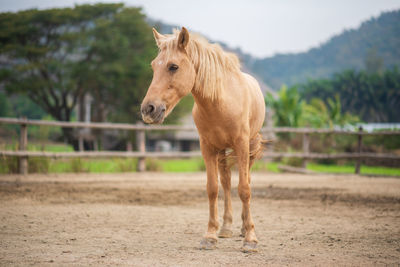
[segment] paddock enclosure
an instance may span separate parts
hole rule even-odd
[[[208,265],[247,266],[288,265],[355,265],[359,266],[398,265],[400,260],[400,179],[384,177],[366,177],[354,175],[325,175],[279,174],[256,172],[252,174],[252,210],[259,242],[259,252],[247,254],[240,251],[242,240],[239,236],[241,224],[240,213],[241,202],[237,194],[238,175],[234,172],[232,186],[234,218],[233,225],[234,237],[226,239],[218,239],[217,250],[207,251],[199,250],[198,246],[208,218],[208,210],[205,173],[182,173],[178,174],[145,172],[145,173],[92,174],[0,175],[0,265],[26,266],[30,265],[41,266],[89,265],[102,266],[204,266]],[[223,193],[220,188],[219,201],[219,217],[222,222]]]

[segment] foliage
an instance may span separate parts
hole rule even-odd
[[[350,174],[354,173],[355,169],[355,165],[339,165],[329,164],[331,165],[321,164],[310,163],[307,165],[307,169],[317,172],[328,173],[350,173]],[[368,166],[362,165],[360,171],[361,174],[372,175],[383,175],[396,176],[400,176],[400,168],[394,168],[374,166]]]
[[[2,157],[0,161],[0,173],[18,173],[18,158],[16,157]]]
[[[383,66],[384,62],[383,63],[383,58],[379,56],[377,52],[375,46],[374,48],[370,48],[367,52],[365,59],[364,66],[365,64],[365,69],[367,72],[368,73],[377,73],[381,74],[383,70]]]
[[[18,95],[10,96],[0,90],[0,117],[25,117],[33,119],[40,119],[47,114],[42,110],[43,109],[25,95]]]
[[[43,145],[44,144],[33,143],[31,140],[28,144],[27,150],[30,151],[37,151],[58,152],[73,152],[73,150],[72,146],[64,144],[49,144],[47,143]],[[14,151],[18,149],[18,142],[10,142],[8,143],[0,144],[0,150],[14,150]]]
[[[67,121],[71,120],[75,106],[89,92],[94,99],[93,120],[98,121],[110,120],[122,122],[134,122],[139,119],[139,107],[152,75],[150,63],[157,51],[150,28],[139,8],[124,8],[122,4],[97,4],[93,5],[78,5],[72,8],[41,10],[28,10],[15,13],[0,13],[0,52],[2,56],[0,63],[0,82],[9,95],[20,97],[26,95],[44,111],[57,120]],[[63,129],[64,136],[69,143],[73,143],[72,129]],[[28,113],[29,118],[41,116]],[[0,94],[0,101],[5,98]]]
[[[298,86],[302,99],[309,101],[315,98],[321,99],[326,104],[331,105],[330,103],[335,97],[337,102],[340,101],[343,111],[349,113],[358,115],[363,121],[372,122],[400,122],[400,113],[397,111],[400,110],[400,72],[398,68],[393,69],[384,71],[382,74],[376,73],[369,73],[366,71],[360,71],[348,70],[335,74],[332,79],[310,80],[306,83]]]
[[[92,6],[84,5],[73,8],[41,10],[28,10],[15,13],[0,13],[0,27],[2,31],[0,37],[0,51],[4,58],[1,63],[0,78],[6,89],[10,94],[17,93],[25,94],[50,114],[57,119],[66,121],[70,119],[72,109],[83,89],[82,84],[84,77],[80,76],[80,67],[85,65],[92,58],[88,51],[89,43],[88,36],[91,26],[90,22],[99,17],[106,16],[116,11],[121,5],[99,5]]]
[[[0,93],[0,117],[6,117],[11,116],[10,112],[11,114],[9,103],[5,94],[1,92]]]
[[[50,160],[49,158],[31,157],[29,158],[28,159],[28,173],[48,173],[50,165]]]
[[[281,90],[279,92],[277,100],[268,92],[265,101],[266,105],[270,107],[274,110],[275,126],[281,126],[296,127],[300,126],[300,122],[303,110],[304,101],[303,103],[300,99],[300,96],[298,92],[296,87],[290,87],[289,90],[286,86],[282,86]]]
[[[279,173],[280,171],[278,167],[279,163],[275,162],[268,162],[260,161],[256,161],[253,165],[251,169],[251,171],[264,171],[276,173]]]
[[[104,159],[100,160],[96,159],[84,160],[81,159],[77,161],[72,159],[60,160],[53,160],[45,159],[49,164],[45,163],[46,168],[38,168],[37,172],[42,173],[90,172],[93,173],[109,173],[131,171],[136,171],[136,159]],[[170,172],[191,172],[204,171],[204,165],[202,165],[203,159],[196,159],[174,160],[150,160],[154,166],[147,170]],[[307,169],[317,172],[328,173],[354,173],[354,165],[327,164],[307,163]],[[361,174],[383,175],[400,176],[400,168],[393,168],[361,165]],[[18,161],[16,157],[5,157],[0,163],[0,173],[18,173]],[[280,172],[278,165],[283,164],[280,162],[266,162],[258,161],[252,166],[252,171],[264,171],[277,173]],[[78,168],[71,166],[77,162],[81,165]],[[127,169],[124,169],[128,166],[132,166]],[[28,164],[32,165],[31,160]],[[34,170],[30,167],[29,171]],[[126,166],[121,168],[122,165]]]
[[[275,126],[296,127],[330,128],[337,126],[343,127],[347,124],[353,124],[359,121],[357,117],[348,113],[343,113],[340,97],[336,95],[334,98],[328,98],[326,103],[320,99],[314,98],[308,103],[301,99],[301,96],[295,86],[288,88],[284,85],[279,92],[276,100],[269,92],[265,98],[266,105],[272,108],[274,112]]]
[[[83,172],[88,172],[88,169],[84,164],[83,160],[80,158],[73,158],[71,161],[71,168],[72,172],[78,173]]]
[[[332,38],[318,47],[314,48],[302,53],[288,54],[278,54],[272,57],[262,59],[248,58],[245,64],[272,88],[278,89],[284,84],[291,86],[292,85],[305,82],[309,78],[317,79],[324,78],[329,78],[333,73],[342,71],[345,69],[354,69],[359,70],[365,68],[374,71],[384,68],[390,68],[399,64],[400,60],[400,10],[382,13],[378,18],[372,18],[362,24],[358,29],[346,30],[342,33]]]
[[[157,53],[157,49],[155,45],[150,27],[145,21],[145,17],[138,8],[125,8],[120,11],[115,13],[112,18],[106,17],[100,18],[95,21],[95,26],[91,35],[94,40],[88,52],[93,58],[91,62],[82,68],[87,78],[84,83],[84,87],[90,92],[94,98],[94,121],[103,121],[106,119],[117,122],[127,122],[134,123],[140,119],[140,105],[152,77],[152,71],[150,67],[150,63]]]
[[[81,172],[100,173],[105,173],[126,172],[135,171],[136,167],[137,159],[78,159],[64,159],[62,160],[52,160],[49,171],[51,173]]]
[[[289,157],[287,158],[283,158],[282,161],[283,165],[286,165],[296,167],[302,167],[303,165],[303,161],[305,161],[301,158]]]
[[[49,171],[50,163],[50,159],[47,158],[31,157],[29,158],[28,159],[28,173],[48,173]],[[5,157],[1,159],[0,164],[0,173],[8,173],[10,174],[19,173],[19,164],[18,157]]]
[[[334,126],[338,126],[342,127],[348,124],[354,124],[360,121],[359,120],[358,117],[347,113],[342,113],[342,107],[340,99],[337,94],[334,99],[330,98],[327,99],[327,104],[320,99],[315,98],[311,99],[310,103],[304,105],[302,121],[302,126],[310,126],[314,128],[334,128]]]
[[[363,143],[363,149],[368,151],[382,153],[390,153],[393,151],[400,151],[400,140],[399,135],[373,135],[369,136],[364,136],[362,141]],[[382,130],[378,130],[377,132],[382,131],[389,131],[386,129]]]

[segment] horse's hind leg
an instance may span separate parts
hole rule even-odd
[[[245,211],[246,210],[242,209],[242,216],[241,214],[242,222],[241,232],[240,236],[242,237],[245,237],[246,233],[245,222]],[[249,165],[248,180],[249,185],[251,182],[251,175],[250,171],[252,166],[254,163],[256,159],[254,157],[250,157],[249,161]]]
[[[231,193],[231,172],[229,166],[228,166],[226,157],[225,150],[221,150],[218,155],[218,168],[220,176],[221,183],[224,191],[224,207],[223,224],[218,236],[224,238],[232,237],[233,233],[231,227],[232,229],[232,216]]]
[[[250,139],[249,150],[249,155],[250,153],[249,160],[248,183],[250,184],[251,182],[251,173],[250,171],[252,166],[256,160],[262,156],[262,136],[258,133],[251,141]],[[244,210],[242,210],[242,224],[240,237],[245,237],[246,233],[244,215],[245,217]]]
[[[236,141],[235,150],[237,157],[239,172],[239,183],[238,190],[239,196],[242,202],[242,218],[245,231],[245,237],[242,249],[244,252],[257,251],[257,245],[258,241],[255,233],[255,229],[254,224],[250,211],[250,204],[251,192],[249,180],[250,180],[249,175],[250,158],[249,147],[249,140],[245,138],[241,138]]]

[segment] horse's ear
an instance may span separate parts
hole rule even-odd
[[[160,47],[160,45],[163,39],[164,40],[166,37],[165,36],[157,32],[158,31],[154,28],[152,28],[155,41],[156,41],[158,47]]]
[[[184,27],[182,27],[182,28],[179,35],[178,40],[178,47],[181,49],[185,49],[189,41],[189,34],[188,30]]]

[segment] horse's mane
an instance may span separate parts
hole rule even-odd
[[[190,33],[189,43],[186,48],[187,53],[195,67],[197,73],[194,88],[194,90],[200,93],[204,97],[213,100],[219,98],[224,87],[224,81],[230,76],[240,73],[240,63],[238,57],[232,53],[226,52],[217,44],[211,44],[203,37],[194,33]],[[160,49],[166,51],[167,55],[175,52],[177,48],[177,42],[179,34],[179,30],[174,30],[173,34],[165,36],[167,37],[162,43]]]

